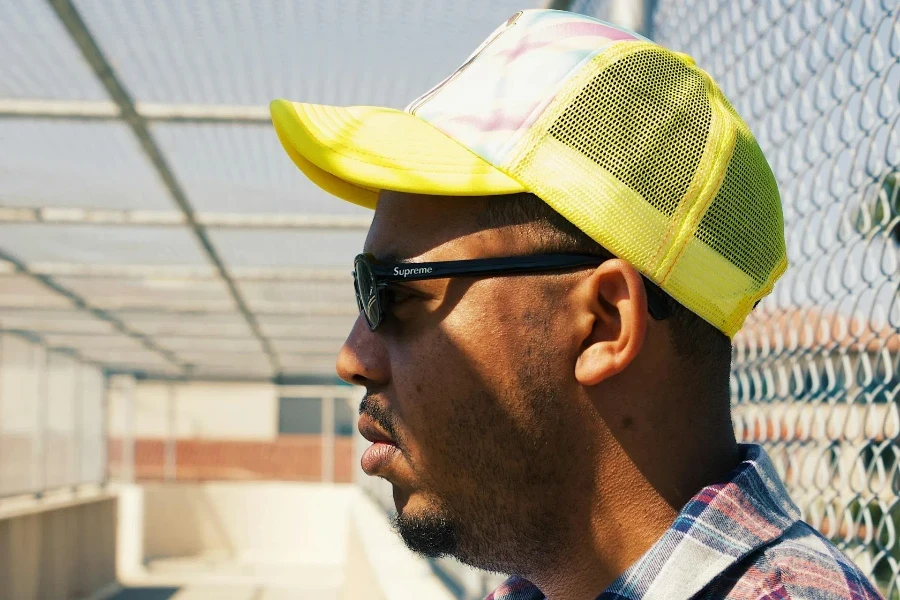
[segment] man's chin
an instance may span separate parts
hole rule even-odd
[[[436,512],[429,512],[404,510],[398,509],[398,514],[392,517],[391,522],[392,527],[400,536],[408,548],[416,553],[429,558],[438,558],[442,556],[454,555],[458,547],[457,528],[451,520]]]

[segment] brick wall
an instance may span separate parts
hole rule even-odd
[[[186,481],[235,480],[265,480],[320,481],[322,477],[322,437],[318,435],[283,435],[269,441],[219,440],[176,440],[176,479]],[[135,441],[135,479],[140,480],[157,480],[165,478],[165,442],[161,439],[140,438]],[[336,436],[334,448],[335,482],[351,482],[354,469],[352,447],[353,438]],[[122,476],[122,441],[111,437],[109,444],[110,476]]]

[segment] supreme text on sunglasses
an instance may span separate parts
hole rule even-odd
[[[416,263],[394,263],[379,261],[370,253],[356,255],[353,274],[356,298],[359,309],[364,315],[370,330],[375,331],[380,325],[390,307],[391,296],[386,289],[390,283],[402,281],[413,281],[469,276],[502,276],[557,271],[601,264],[611,257],[576,254],[553,254]],[[648,311],[654,319],[660,320],[669,316],[669,309],[663,292],[646,278],[642,278],[647,291]]]

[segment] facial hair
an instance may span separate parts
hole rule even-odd
[[[431,498],[429,506],[412,514],[402,512],[392,518],[392,525],[408,547],[421,555],[434,558],[449,555],[478,568],[501,573],[522,573],[535,564],[550,560],[557,551],[565,512],[560,507],[565,497],[568,465],[574,462],[566,458],[565,436],[559,420],[560,393],[550,373],[550,350],[537,334],[522,350],[520,368],[500,390],[482,389],[467,400],[446,425],[442,455],[465,458],[450,462],[448,470],[440,475],[417,471],[423,489]],[[363,409],[391,435],[395,424],[391,415],[376,404],[364,401]],[[525,408],[515,415],[510,406]]]

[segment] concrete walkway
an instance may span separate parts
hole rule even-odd
[[[350,600],[341,594],[345,575],[341,570],[298,564],[251,564],[226,560],[214,560],[198,557],[150,561],[144,576],[123,582],[124,588],[112,600],[286,600],[290,599],[307,600]]]
[[[240,585],[190,585],[178,588],[172,587],[145,587],[125,588],[113,596],[109,600],[321,600],[338,600],[338,594],[323,594],[322,590],[264,587]]]

